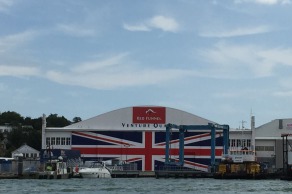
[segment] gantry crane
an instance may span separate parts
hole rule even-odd
[[[184,125],[166,124],[166,139],[165,160],[165,164],[168,165],[175,164],[181,166],[185,165],[184,164],[184,135],[186,131],[197,130],[210,130],[211,136],[211,157],[210,155],[211,161],[211,167],[213,168],[215,164],[215,158],[216,136],[216,132],[217,130],[221,130],[223,134],[223,148],[224,154],[228,154],[229,142],[229,126],[227,125],[222,125],[210,123],[207,125]],[[179,162],[173,163],[170,159],[169,152],[170,154],[170,143],[171,129],[175,128],[173,129],[179,129]]]

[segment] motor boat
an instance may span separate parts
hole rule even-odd
[[[67,179],[69,178],[69,174],[67,171],[67,167],[66,162],[64,162],[62,157],[61,156],[57,159],[59,160],[48,160],[45,164],[45,170],[40,172],[39,173],[39,179]]]
[[[108,170],[105,164],[106,163],[100,162],[92,162],[92,163],[90,167],[81,168],[79,169],[79,173],[82,178],[111,178],[111,174],[109,168]]]

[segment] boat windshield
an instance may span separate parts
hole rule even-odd
[[[94,168],[103,167],[104,166],[103,163],[99,162],[92,162],[92,165],[91,163],[90,168]]]

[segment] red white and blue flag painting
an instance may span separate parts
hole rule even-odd
[[[101,131],[83,132],[79,131],[72,132],[72,149],[80,151],[82,157],[86,159],[103,159],[101,160],[118,159],[130,163],[136,163],[138,167],[138,170],[147,171],[153,171],[158,167],[164,164],[165,158],[165,132],[161,131],[155,131]],[[185,143],[184,152],[184,167],[190,168],[203,171],[208,171],[208,166],[210,165],[211,145],[211,140],[210,131],[206,130],[199,131],[185,132],[184,145]],[[178,160],[179,154],[179,136],[178,132],[174,131],[171,136],[170,149],[170,154],[173,160]],[[217,160],[221,157],[223,150],[223,138],[220,132],[217,132],[216,137],[216,147],[215,151]]]

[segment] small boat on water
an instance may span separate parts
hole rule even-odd
[[[109,169],[106,167],[105,163],[101,162],[92,162],[91,166],[89,167],[83,167],[79,169],[79,173],[82,178],[111,178],[111,174]]]
[[[217,167],[216,171],[214,175],[214,178],[224,178],[226,179],[231,178],[229,179],[238,178],[247,178],[247,179],[251,178],[255,179],[256,178],[263,178],[265,174],[263,174],[261,168],[260,164],[256,161],[255,156],[255,152],[250,150],[233,150],[228,152],[230,154],[222,156],[222,160]]]
[[[63,162],[62,158],[59,158],[59,160],[50,160],[45,163],[45,169],[43,172],[39,172],[39,179],[67,179],[69,178],[69,174],[67,170],[67,167],[66,162]]]

